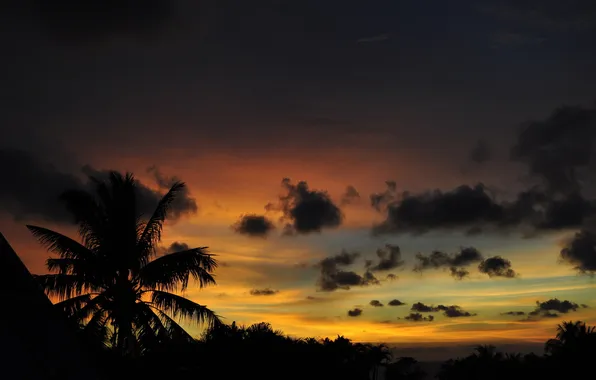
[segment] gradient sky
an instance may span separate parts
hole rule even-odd
[[[213,309],[231,323],[269,322],[291,335],[324,337],[340,334],[358,341],[386,342],[403,346],[447,347],[479,343],[522,345],[540,343],[553,335],[556,323],[574,318],[596,323],[596,283],[590,275],[595,258],[580,257],[588,270],[581,273],[560,257],[561,248],[574,232],[593,228],[586,220],[596,214],[594,204],[583,221],[544,228],[528,237],[525,228],[487,228],[471,235],[469,229],[487,221],[461,223],[438,220],[436,210],[424,215],[424,233],[406,224],[375,235],[372,231],[402,199],[436,189],[449,192],[461,185],[484,184],[499,204],[536,185],[549,194],[554,181],[534,165],[539,161],[537,143],[520,139],[527,124],[566,129],[565,122],[550,116],[560,106],[594,107],[596,80],[596,8],[593,1],[368,1],[180,0],[159,9],[157,0],[126,14],[110,8],[99,16],[80,13],[75,1],[56,2],[69,12],[56,13],[39,1],[16,5],[3,14],[0,38],[3,47],[0,167],[5,178],[0,190],[0,229],[33,273],[43,273],[47,255],[24,227],[25,223],[44,225],[74,236],[76,230],[64,220],[55,196],[65,187],[80,185],[91,170],[132,171],[146,187],[163,192],[158,180],[175,177],[186,181],[190,191],[177,219],[167,226],[162,246],[166,249],[175,242],[208,247],[221,261],[215,288],[187,290],[186,296]],[[282,185],[283,178],[307,182],[311,196],[321,197],[342,210],[342,223],[288,236],[284,232],[283,212],[264,208],[269,203],[276,205],[288,189]],[[380,283],[327,291],[320,290],[321,261],[345,251],[360,253],[350,265],[338,269],[365,275],[366,260],[378,261],[376,251],[388,245],[399,246],[404,265],[373,273]],[[499,256],[510,261],[516,277],[490,276],[478,270],[479,260],[466,265],[469,275],[459,281],[450,275],[449,265],[414,273],[417,254],[427,255],[436,250],[453,255],[465,247],[475,247],[484,258]],[[596,126],[593,110],[580,147],[588,153],[587,163],[572,163],[564,156],[550,166],[564,165],[581,173],[581,195],[593,200],[593,148]],[[448,317],[439,309],[431,322],[406,320],[416,302],[432,305],[457,305],[471,316]],[[246,214],[263,215],[277,227],[262,238],[239,233],[231,226]],[[539,303],[556,298],[574,303],[578,308],[548,318],[543,312],[527,320]],[[369,195],[387,191],[386,180],[397,184],[392,202],[373,209]],[[360,196],[343,199],[347,186],[353,186]],[[512,148],[517,145],[527,148],[513,160]],[[524,311],[524,316],[501,315],[510,311]],[[361,309],[359,316],[349,316],[348,310]],[[396,298],[406,305],[388,306]],[[371,300],[379,300],[384,306],[371,306]]]

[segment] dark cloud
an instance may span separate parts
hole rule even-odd
[[[430,305],[426,305],[420,302],[416,302],[418,303],[413,304],[410,310],[419,313],[426,313],[437,312],[442,311],[444,316],[451,318],[462,317],[467,317],[474,316],[477,314],[472,314],[468,312],[463,310],[460,306],[454,305],[448,306],[442,305],[434,306]]]
[[[270,296],[279,293],[279,290],[274,290],[270,288],[266,288],[262,289],[254,289],[250,290],[250,294],[254,296]]]
[[[536,301],[536,307],[533,311],[529,312],[526,320],[533,320],[539,318],[553,318],[557,317],[561,314],[566,314],[572,311],[576,311],[581,306],[571,301],[565,300],[562,301],[556,298],[542,302]]]
[[[30,10],[32,15],[48,32],[62,41],[71,42],[87,43],[109,37],[121,35],[137,35],[155,31],[165,23],[173,13],[173,2],[168,0],[87,0],[83,1],[71,0],[32,0]]]
[[[437,308],[442,311],[443,311],[443,315],[449,318],[465,317],[469,317],[477,315],[469,312],[465,311],[460,307],[456,305],[447,306],[441,305],[440,304]]]
[[[499,200],[488,187],[480,183],[475,186],[463,185],[449,191],[436,190],[415,194],[404,192],[398,196],[394,187],[388,186],[386,192],[371,195],[371,205],[386,214],[385,221],[373,227],[373,233],[379,234],[394,233],[410,233],[419,234],[434,230],[459,229],[473,234],[488,230],[497,230],[503,232],[515,230],[534,233],[565,229],[585,227],[587,222],[596,217],[596,201],[585,194],[587,185],[593,185],[594,151],[596,136],[596,109],[581,107],[560,107],[544,120],[528,122],[520,130],[510,154],[512,161],[524,164],[533,183],[510,199]],[[485,148],[481,142],[474,150],[472,156],[478,161],[485,159]]]
[[[522,311],[509,311],[507,312],[501,313],[501,315],[514,316],[524,316],[526,313]]]
[[[386,217],[385,221],[375,226],[372,232],[377,234],[396,233],[402,233],[407,232],[419,234],[435,229],[469,228],[478,225],[501,223],[505,220],[505,210],[503,206],[497,203],[493,196],[483,184],[479,184],[473,187],[466,185],[461,186],[451,191],[444,192],[440,190],[418,194],[403,193],[399,199],[389,201],[385,207]]]
[[[434,316],[430,315],[426,316],[426,317],[419,313],[411,313],[403,318],[406,320],[416,322],[422,322],[424,321],[431,322],[434,320]]]
[[[30,219],[39,219],[57,222],[71,222],[71,217],[66,211],[63,204],[59,201],[59,197],[65,190],[85,190],[93,192],[95,185],[84,176],[93,177],[101,181],[107,180],[111,170],[97,170],[86,164],[81,170],[82,177],[60,171],[53,166],[44,162],[33,155],[24,151],[2,149],[0,153],[0,168],[6,177],[11,179],[11,186],[3,186],[0,190],[0,199],[4,210],[18,220]],[[138,211],[146,217],[151,215],[160,199],[169,187],[165,184],[172,184],[175,178],[167,179],[156,177],[156,184],[159,190],[154,190],[137,180],[137,191]],[[170,220],[176,220],[187,214],[195,214],[198,209],[195,199],[191,197],[187,188],[180,193],[170,209]]]
[[[451,276],[458,280],[461,280],[469,276],[469,271],[465,268],[449,267]]]
[[[437,307],[426,305],[420,302],[417,302],[412,305],[410,310],[417,312],[425,312],[423,313],[436,312],[440,310]]]
[[[168,248],[168,252],[172,253],[177,252],[185,251],[190,249],[189,245],[185,243],[175,241],[177,242],[173,242]]]
[[[486,230],[505,232],[516,230],[530,230],[536,233],[571,228],[580,227],[596,215],[596,201],[587,199],[579,193],[553,194],[537,186],[519,193],[514,201],[499,202],[485,185],[479,184],[474,187],[463,185],[453,190],[444,192],[440,190],[414,195],[405,192],[400,199],[395,198],[384,205],[380,200],[374,207],[383,208],[387,216],[383,222],[373,227],[373,234],[394,234],[405,233],[422,234],[432,230],[460,229],[470,234],[477,234]]]
[[[363,310],[359,308],[355,308],[352,310],[348,310],[347,314],[348,314],[349,317],[357,317],[362,315],[363,311]]]
[[[160,256],[172,253],[184,251],[190,249],[189,245],[185,243],[176,241],[166,247],[164,246],[160,246],[156,248],[157,255]],[[221,266],[221,263],[218,264]]]
[[[80,178],[71,174],[61,172],[53,166],[24,151],[7,149],[1,149],[0,154],[0,170],[5,178],[10,180],[10,185],[6,184],[0,187],[0,201],[2,205],[2,210],[8,213],[18,220],[33,219],[40,219],[59,222],[71,222],[71,217],[67,212],[63,204],[59,201],[59,197],[65,190],[84,188],[84,183]]]
[[[252,214],[248,214],[246,215],[242,215],[238,221],[232,226],[235,232],[246,235],[256,237],[260,237],[265,238],[271,231],[275,229],[274,224],[267,218],[265,216]]]
[[[188,212],[195,213],[199,210],[195,199],[190,194],[189,188],[185,186],[177,195],[176,199],[172,202],[170,214],[172,218],[177,219],[181,217],[181,214]],[[152,166],[147,169],[148,173],[152,174],[154,179],[160,190],[159,194],[165,193],[177,182],[182,182],[177,176],[166,177],[156,166]],[[147,202],[151,203],[150,197],[147,193]],[[90,167],[89,170],[93,170]]]
[[[491,148],[487,142],[483,140],[478,140],[472,149],[469,156],[470,160],[479,164],[484,163],[488,161],[492,158],[492,152]]]
[[[581,189],[580,171],[589,168],[592,164],[592,159],[594,151],[594,141],[596,137],[596,110],[591,108],[575,107],[562,107],[554,111],[545,121],[535,121],[527,123],[518,136],[518,140],[511,150],[511,159],[527,164],[530,174],[541,179],[548,192],[562,195],[577,194]]]
[[[351,286],[364,286],[374,284],[379,284],[379,280],[368,270],[362,275],[352,271],[347,271],[340,269],[353,264],[360,255],[357,253],[350,253],[346,251],[342,251],[341,253],[335,256],[325,258],[317,265],[320,269],[320,276],[317,282],[320,291],[333,291],[339,289],[349,290]]]
[[[470,274],[465,268],[473,263],[481,261],[483,258],[481,253],[475,247],[463,247],[459,252],[450,254],[440,251],[434,251],[429,255],[424,255],[419,253],[415,256],[418,262],[414,267],[414,271],[421,272],[430,269],[449,269],[452,276],[457,279],[462,279]]]
[[[367,261],[366,266],[372,271],[384,271],[394,269],[402,266],[406,263],[401,259],[401,252],[400,247],[396,245],[387,244],[384,248],[377,249],[376,254],[378,256],[379,260],[377,264],[375,264],[371,261]]]
[[[571,311],[576,311],[580,306],[573,302],[567,300],[561,301],[556,298],[541,302],[537,302],[537,310],[544,311],[553,311],[561,313],[567,313]]]
[[[489,277],[498,277],[515,278],[518,274],[510,267],[512,266],[510,261],[499,256],[493,256],[495,257],[488,258],[484,260],[479,264],[478,268],[481,273],[488,274]]]
[[[586,230],[578,232],[567,242],[565,247],[561,250],[560,255],[562,261],[574,266],[575,269],[582,273],[594,274],[596,271],[596,233]]]
[[[307,183],[303,180],[293,185],[290,179],[287,178],[282,181],[282,185],[287,193],[281,196],[277,205],[271,203],[265,206],[266,210],[274,210],[281,211],[283,215],[281,219],[289,221],[286,227],[286,234],[306,234],[314,232],[319,232],[324,228],[336,228],[342,223],[343,215],[340,209],[331,199],[326,191],[310,190]]]
[[[345,191],[341,199],[341,204],[344,205],[351,204],[360,199],[360,195],[356,188],[354,186],[350,185],[348,186],[347,186]]]
[[[385,181],[386,189],[384,192],[372,194],[370,196],[371,206],[378,211],[380,211],[396,198],[396,193],[397,187],[396,182],[392,181]]]
[[[388,302],[389,307],[390,306],[399,306],[406,305],[406,303],[404,303],[401,301],[397,299],[394,299]]]
[[[378,300],[371,300],[369,304],[374,307],[382,307],[385,305],[382,303]]]

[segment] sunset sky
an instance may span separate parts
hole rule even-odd
[[[385,342],[405,347],[448,347],[481,343],[518,346],[540,344],[553,335],[556,324],[566,319],[596,323],[596,234],[595,154],[596,124],[596,3],[589,0],[559,1],[487,1],[179,0],[159,8],[154,0],[130,13],[111,11],[100,17],[72,12],[59,15],[40,5],[17,5],[2,14],[2,59],[0,167],[4,178],[0,187],[0,229],[33,273],[44,273],[47,254],[25,228],[25,224],[41,225],[76,236],[56,197],[64,189],[85,185],[86,174],[109,170],[132,171],[143,186],[160,193],[173,178],[185,181],[189,187],[164,234],[162,251],[181,246],[207,246],[220,261],[214,288],[190,288],[185,295],[217,312],[225,321],[246,324],[267,321],[290,335],[322,337],[344,335],[356,341]],[[560,251],[571,244],[575,248],[563,256]],[[77,2],[61,1],[67,10]],[[196,335],[201,329],[187,326]]]

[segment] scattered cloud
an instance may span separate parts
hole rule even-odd
[[[325,191],[310,190],[307,182],[303,181],[293,184],[290,179],[286,178],[282,180],[282,186],[287,193],[281,196],[280,195],[278,204],[269,204],[265,206],[267,211],[278,211],[282,212],[282,220],[287,221],[285,232],[286,235],[303,234],[318,232],[325,228],[335,228],[341,225],[343,218],[343,214]]]
[[[178,252],[185,251],[190,249],[189,245],[185,243],[176,241],[166,247],[162,246],[157,246],[156,251],[157,255],[160,256],[172,253]]]
[[[420,272],[431,269],[445,269],[449,268],[451,275],[455,278],[460,280],[469,275],[469,272],[464,268],[476,262],[483,260],[482,254],[475,247],[462,247],[459,252],[450,254],[440,251],[434,251],[428,255],[418,253],[415,257],[418,262],[414,267],[413,271]]]
[[[356,188],[354,186],[348,185],[344,193],[341,198],[341,205],[346,205],[351,204],[359,200],[360,200],[360,195]]]
[[[405,305],[407,304],[397,299],[394,299],[388,302],[389,307],[390,306],[400,306]]]
[[[362,275],[352,271],[341,270],[341,268],[352,265],[360,255],[357,253],[350,253],[343,250],[340,254],[326,258],[320,261],[318,265],[320,269],[320,276],[317,282],[319,290],[324,291],[333,291],[340,289],[349,290],[351,286],[364,286],[374,284],[379,284],[379,280],[368,270]]]
[[[396,245],[387,244],[384,248],[377,249],[376,254],[379,259],[375,265],[372,261],[367,261],[367,268],[374,272],[377,271],[384,271],[393,269],[398,268],[404,265],[405,263],[401,258],[401,252],[400,247]]]
[[[556,298],[541,302],[537,302],[537,310],[544,311],[553,311],[561,313],[567,313],[571,311],[576,311],[580,306],[573,302],[567,300],[561,301]]]
[[[254,296],[270,296],[279,293],[279,290],[274,290],[270,288],[265,288],[261,289],[254,289],[250,290],[250,294]]]
[[[238,221],[232,226],[235,232],[253,237],[257,237],[266,238],[269,233],[275,229],[274,224],[266,217],[262,215],[248,214],[246,215],[242,215]]]
[[[395,181],[385,181],[386,189],[384,192],[371,194],[370,199],[371,206],[378,211],[382,211],[383,207],[385,207],[393,201],[395,200],[396,196],[397,186]]]
[[[566,300],[562,301],[556,298],[554,298],[543,302],[537,301],[536,303],[536,307],[533,311],[529,312],[526,320],[530,320],[546,318],[552,318],[557,317],[561,314],[566,314],[572,311],[576,311],[581,306],[574,302]]]
[[[443,312],[443,315],[449,318],[464,317],[468,317],[477,315],[463,310],[460,306],[454,305],[448,306],[442,305],[434,306],[430,305],[426,305],[420,302],[416,302],[418,303],[413,304],[410,310],[419,313]]]
[[[169,246],[168,251],[170,253],[185,251],[190,249],[189,245],[185,243],[175,241],[177,242],[174,242]]]
[[[355,308],[353,309],[348,311],[347,313],[349,317],[358,317],[362,315],[363,311],[363,310],[359,308]]]
[[[382,307],[385,305],[382,303],[378,300],[371,300],[369,304],[374,307]]]
[[[426,305],[420,302],[417,302],[412,305],[410,310],[418,312],[425,312],[423,313],[436,312],[440,310],[437,307]]]
[[[177,195],[170,208],[170,217],[174,219],[179,219],[183,214],[188,213],[196,214],[198,207],[195,199],[190,194],[189,187],[184,187]],[[159,190],[158,194],[165,194],[175,183],[183,181],[175,176],[165,176],[156,166],[152,166],[147,169],[148,173],[152,174],[156,184],[158,186]],[[147,206],[152,212],[155,207],[153,202],[162,196],[156,197],[155,192],[152,193],[147,191],[149,189],[141,187],[141,191],[140,194],[142,195],[141,202],[146,198]],[[99,175],[100,177],[108,171],[99,172],[88,166],[84,168],[90,175]]]
[[[416,322],[422,322],[427,321],[425,322],[430,322],[434,321],[434,317],[433,315],[423,316],[422,314],[418,313],[410,313],[410,314],[404,317],[404,319],[409,321]]]
[[[440,305],[438,306],[439,310],[443,311],[443,315],[449,318],[468,317],[474,316],[477,314],[473,314],[469,312],[465,311],[460,307],[456,305],[446,306]]]
[[[499,256],[494,256],[486,259],[481,262],[478,267],[479,271],[486,274],[490,277],[497,277],[514,278],[518,275],[511,267],[511,263],[510,261]]]
[[[524,316],[526,313],[522,311],[509,311],[507,312],[501,313],[501,315],[512,316]]]
[[[461,280],[469,276],[469,271],[466,269],[462,268],[450,267],[450,272],[451,276],[455,278],[457,280]]]

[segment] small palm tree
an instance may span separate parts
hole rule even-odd
[[[144,221],[137,207],[137,183],[132,174],[123,175],[117,172],[111,172],[107,181],[90,178],[95,187],[97,195],[81,190],[70,190],[60,196],[78,224],[81,243],[59,233],[45,228],[28,225],[27,227],[49,251],[59,256],[47,259],[47,269],[58,273],[35,276],[46,292],[60,300],[56,305],[66,313],[70,319],[77,322],[85,332],[95,336],[124,355],[139,353],[155,344],[174,339],[194,340],[175,320],[186,319],[211,325],[219,322],[218,316],[204,305],[198,304],[175,293],[186,289],[191,278],[197,281],[200,288],[215,283],[212,273],[218,265],[214,257],[206,252],[206,247],[194,248],[157,257],[157,246],[160,241],[164,222],[173,201],[185,186],[183,182],[176,182],[158,203],[155,210],[148,220]]]

